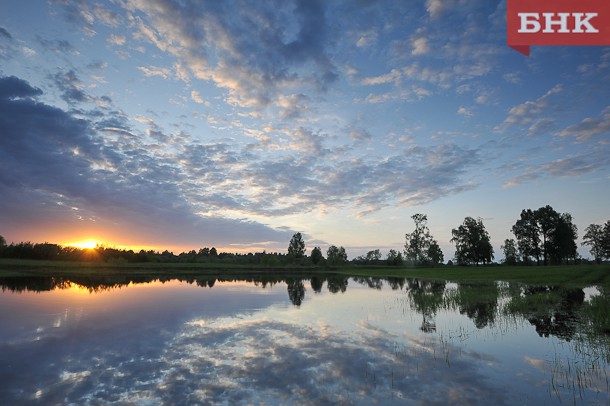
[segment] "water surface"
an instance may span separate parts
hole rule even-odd
[[[472,405],[609,404],[608,326],[596,319],[596,312],[609,304],[601,288],[567,289],[500,283],[475,285],[400,279],[345,278],[336,276],[302,279],[271,278],[265,281],[179,280],[112,283],[45,278],[0,280],[0,397],[4,404],[335,404],[457,404]]]

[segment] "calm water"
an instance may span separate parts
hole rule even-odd
[[[0,403],[5,404],[315,404],[455,404],[474,405],[609,404],[609,331],[595,319],[596,311],[608,307],[606,297],[597,288],[562,290],[551,287],[534,288],[513,284],[463,285],[399,279],[385,280],[334,278],[265,281],[158,281],[113,283],[43,279],[0,279]]]

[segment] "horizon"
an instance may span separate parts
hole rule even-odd
[[[0,210],[0,233],[8,242],[49,241],[59,245],[99,242],[113,246],[184,252],[212,246],[223,252],[286,252],[292,234],[302,232],[309,254],[313,247],[344,246],[350,259],[375,249],[404,251],[405,234],[413,230],[412,214],[426,213],[430,230],[448,260],[454,258],[450,232],[467,217],[482,218],[492,242],[496,263],[504,256],[500,248],[523,209],[536,209],[550,204],[559,213],[571,213],[578,230],[578,254],[591,259],[589,248],[580,246],[586,226],[610,221],[610,46],[534,46],[528,58],[506,45],[506,2],[424,0],[407,4],[391,2],[305,1],[247,3],[242,1],[183,3],[164,0],[86,3],[72,0],[36,2],[7,2],[0,18]]]

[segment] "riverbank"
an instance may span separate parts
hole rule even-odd
[[[340,267],[285,266],[275,267],[221,263],[134,263],[72,262],[0,259],[0,277],[33,277],[37,276],[80,277],[108,277],[127,276],[171,278],[202,276],[210,277],[217,276],[243,276],[266,275],[301,277],[306,278],[322,274],[352,276],[387,278],[391,277],[433,280],[446,280],[458,282],[473,281],[513,281],[531,284],[548,284],[581,287],[596,285],[610,287],[610,265],[589,265],[539,266],[524,267],[514,266],[460,267],[415,268],[384,266],[371,267],[351,265]]]

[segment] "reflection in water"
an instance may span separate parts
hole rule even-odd
[[[509,283],[469,284],[398,278],[350,278],[334,275],[317,275],[305,278],[266,275],[243,278],[219,277],[188,277],[172,280],[141,277],[39,278],[0,278],[0,319],[4,328],[0,333],[0,398],[12,404],[106,403],[229,404],[249,403],[367,404],[371,403],[482,404],[509,404],[608,403],[608,380],[610,345],[609,297],[603,288],[598,288],[599,294],[587,299],[583,290]]]

